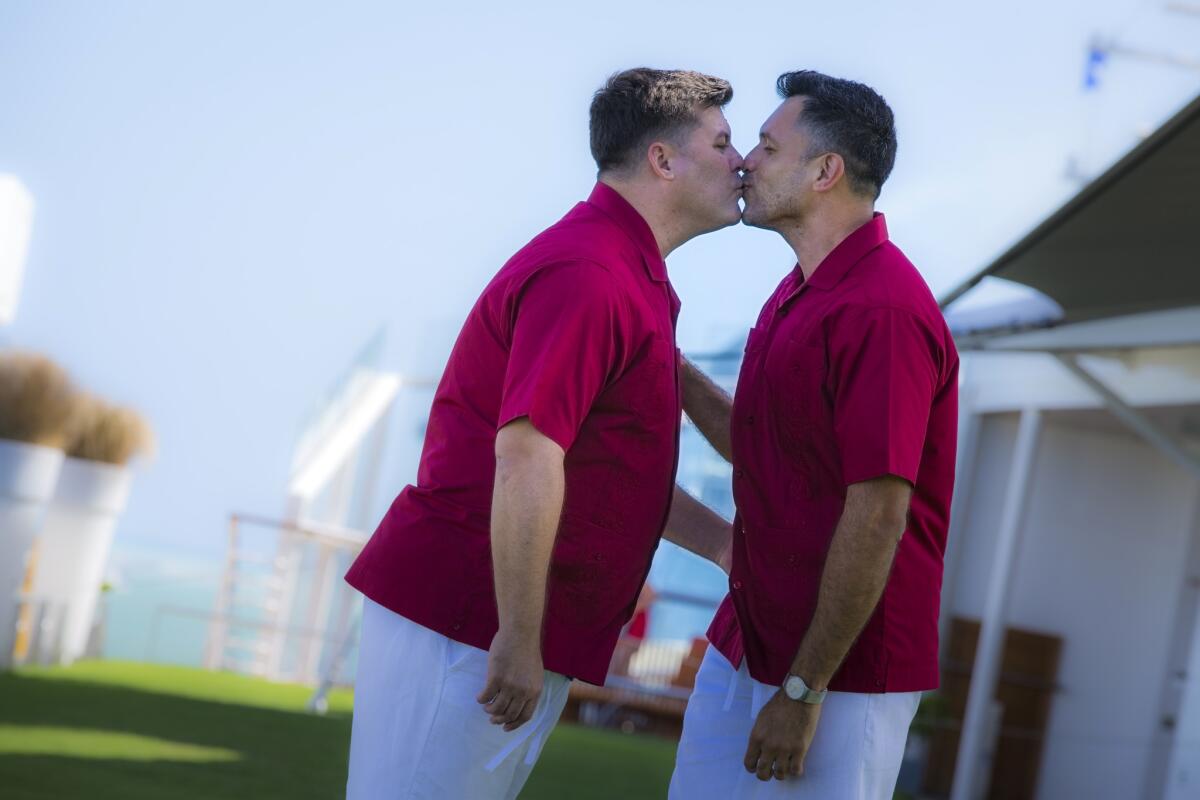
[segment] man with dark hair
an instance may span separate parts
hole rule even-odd
[[[693,72],[634,69],[614,75],[592,100],[590,139],[600,175],[590,197],[514,255],[485,288],[462,328],[433,401],[416,485],[403,489],[346,577],[365,597],[347,792],[349,798],[515,798],[532,769],[543,740],[563,709],[570,677],[603,684],[619,633],[633,611],[670,509],[676,467],[681,410],[674,328],[680,305],[668,279],[664,257],[691,238],[738,222],[742,159],[732,145],[722,109],[733,96],[728,82]]]
[[[709,627],[710,644],[688,706],[670,793],[671,798],[800,798],[880,800],[891,799],[908,731],[923,690],[937,688],[937,616],[955,459],[958,355],[936,303],[917,270],[891,242],[874,202],[894,163],[896,142],[892,112],[879,94],[861,84],[806,71],[784,74],[777,83],[783,102],[761,128],[759,143],[744,161],[744,223],[779,233],[794,249],[798,264],[770,297],[750,333],[733,401],[688,362],[682,371],[685,411],[732,466],[737,513],[732,527],[713,516],[689,518],[686,547],[730,564],[730,591]]]

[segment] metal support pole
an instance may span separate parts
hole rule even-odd
[[[332,569],[335,563],[334,552],[331,546],[323,543],[317,545],[316,567],[312,584],[316,591],[315,597],[311,600],[307,616],[307,627],[319,631],[327,631],[329,627],[329,617],[336,584],[340,584],[339,576],[335,575]],[[320,677],[320,660],[325,644],[314,636],[304,640],[298,663],[298,680],[303,683],[315,683]]]
[[[325,714],[328,707],[328,694],[335,684],[340,673],[344,662],[355,644],[361,623],[361,606],[358,606],[358,615],[350,616],[344,624],[340,624],[334,640],[335,644],[330,658],[314,692],[305,707],[310,713]],[[345,607],[349,610],[350,615],[354,615],[354,608],[347,603]]]
[[[981,772],[989,712],[995,693],[1000,670],[1004,639],[1006,611],[1013,568],[1016,559],[1042,422],[1042,412],[1037,409],[1025,409],[1021,415],[996,544],[962,729],[950,800],[977,800],[980,787],[989,776]]]
[[[218,670],[223,668],[228,636],[228,628],[224,619],[225,614],[231,609],[236,588],[237,555],[239,547],[238,518],[236,514],[231,516],[228,531],[226,560],[223,574],[218,590],[205,653],[205,668],[209,670]]]

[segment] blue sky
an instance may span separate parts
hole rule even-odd
[[[141,466],[117,545],[147,543],[198,556],[220,553],[229,511],[279,512],[297,429],[308,408],[362,342],[382,324],[388,331],[387,367],[415,376],[437,375],[462,318],[487,279],[512,252],[588,192],[594,178],[586,131],[589,96],[610,72],[633,65],[694,68],[727,77],[736,89],[728,114],[738,148],[746,152],[775,104],[774,77],[802,66],[868,82],[887,97],[898,117],[900,145],[897,167],[880,200],[894,239],[941,292],[984,265],[1079,188],[1065,168],[1073,155],[1086,173],[1099,171],[1200,91],[1200,74],[1118,58],[1105,67],[1098,91],[1082,91],[1085,47],[1095,33],[1180,56],[1200,56],[1200,16],[1169,12],[1158,2],[858,3],[767,2],[754,4],[608,2],[588,13],[566,4],[61,3],[9,0],[0,9],[0,171],[17,174],[35,195],[35,218],[19,314],[0,343],[47,352],[68,367],[83,386],[144,410],[160,435],[158,458]],[[739,226],[691,242],[668,265],[684,305],[679,338],[685,350],[712,349],[743,331],[791,261],[781,239]],[[429,395],[418,391],[403,397],[386,470],[385,502],[414,473],[413,439]]]

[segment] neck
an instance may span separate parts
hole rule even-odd
[[[666,259],[668,255],[693,236],[681,226],[681,215],[672,213],[655,193],[636,181],[624,180],[606,175],[599,180],[621,195],[642,217],[650,228],[662,257]]]
[[[857,202],[843,205],[831,204],[816,210],[804,219],[779,231],[792,248],[806,280],[810,278],[824,260],[838,245],[855,231],[874,217],[873,204]]]

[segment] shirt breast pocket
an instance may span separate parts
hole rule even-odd
[[[647,430],[660,434],[664,431],[672,431],[678,411],[675,386],[678,367],[678,355],[673,342],[655,332],[650,338],[644,351],[624,377],[628,407],[636,413],[640,422]]]

